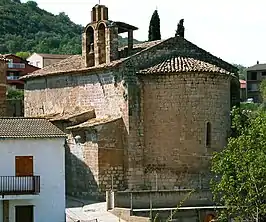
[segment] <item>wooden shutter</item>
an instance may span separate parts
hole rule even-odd
[[[33,156],[16,156],[15,160],[16,176],[33,176]]]

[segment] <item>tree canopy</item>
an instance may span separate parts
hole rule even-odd
[[[239,78],[239,79],[244,80],[246,80],[246,76],[247,70],[246,72],[247,68],[246,67],[240,64],[232,64],[237,67],[239,71],[238,70]]]
[[[0,0],[0,22],[1,26],[0,31],[0,54],[8,53],[27,52],[34,53],[32,52],[59,54],[81,54],[81,36],[83,27],[72,22],[68,16],[63,12],[55,15],[39,8],[35,1],[27,1],[26,3],[22,3],[18,0]],[[125,45],[125,40],[121,37],[119,42],[120,46]]]
[[[159,15],[157,10],[155,10],[151,18],[149,27],[148,40],[151,41],[157,40],[161,40],[160,24],[160,20]]]
[[[239,221],[246,219],[261,221],[263,221],[266,214],[266,146],[266,112],[256,104],[245,104],[245,107],[232,110],[232,127],[235,132],[234,137],[231,137],[227,146],[223,151],[214,155],[212,162],[212,170],[216,177],[212,182],[213,191],[216,202],[227,207],[226,213]]]

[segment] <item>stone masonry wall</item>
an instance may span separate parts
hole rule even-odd
[[[226,144],[230,131],[230,77],[225,75],[217,74],[200,74],[202,73],[191,74],[185,73],[177,75],[163,75],[151,76],[142,78],[143,88],[143,98],[142,98],[144,126],[144,174],[145,185],[155,188],[156,184],[159,189],[171,189],[175,187],[189,188],[198,187],[200,183],[204,183],[208,176],[203,173],[208,173],[209,157],[213,152],[223,149]],[[207,129],[207,122],[209,122],[211,127],[210,135],[210,146],[206,145]]]
[[[95,73],[80,75],[72,75],[56,76],[45,78],[38,78],[27,81],[25,88],[25,116],[36,116],[67,112],[73,113],[78,107],[78,110],[95,109],[96,118],[122,117],[119,127],[119,133],[123,134],[128,132],[128,110],[126,96],[127,95],[125,87],[118,70],[115,72]],[[122,141],[122,136],[116,138],[118,142],[114,143],[114,138],[109,137],[114,135],[112,129],[102,127],[103,133],[99,132],[100,139],[99,143],[90,141],[86,139],[92,135],[85,130],[69,133],[68,143],[66,147],[66,174],[67,192],[72,195],[85,197],[98,195],[100,190],[98,186],[109,188],[111,185],[110,175],[113,174],[114,180],[119,181],[119,185],[122,184],[124,178],[121,176],[124,169],[121,165],[121,159],[124,154],[124,147],[119,146],[117,149],[109,150]],[[74,138],[77,134],[82,136],[82,142],[78,143]],[[120,162],[109,165],[107,162],[118,158]],[[97,162],[103,159],[103,163],[100,167]],[[98,170],[101,170],[101,175]]]
[[[69,195],[86,198],[97,197],[99,192],[98,185],[98,147],[97,143],[94,143],[86,140],[86,131],[75,131],[69,135],[66,147],[66,190]],[[78,135],[82,137],[81,141],[77,141],[73,138]]]
[[[73,112],[78,108],[81,110],[91,109],[91,108],[95,109],[96,117],[100,117],[108,115],[115,116],[127,116],[127,104],[123,96],[125,92],[124,86],[116,77],[119,73],[109,71],[106,73],[95,73],[80,75],[77,74],[57,76],[45,78],[40,78],[27,81],[25,87],[25,97],[24,104],[26,117],[31,116],[37,116],[44,115],[67,112]]]
[[[98,132],[99,137],[98,138],[99,156],[98,160],[99,166],[99,187],[102,192],[104,192],[111,189],[116,190],[123,190],[125,187],[125,179],[124,175],[127,167],[127,161],[126,163],[127,158],[125,150],[127,142],[126,134],[126,129],[122,119],[117,120],[113,121],[104,125],[95,127]]]
[[[126,166],[124,160],[127,159],[124,155],[124,148],[126,141],[126,130],[122,118],[118,119],[102,125],[98,125],[94,127],[93,126],[87,129],[73,130],[69,137],[68,142],[66,161],[66,173],[67,190],[69,194],[82,197],[96,197],[96,198],[104,196],[105,191],[113,188],[113,190],[122,190],[124,187],[124,172]],[[79,142],[73,139],[78,135],[81,137]]]
[[[0,116],[6,116],[7,112],[6,93],[6,70],[7,66],[5,61],[2,61],[0,58]]]
[[[122,72],[128,89],[128,105],[129,121],[128,154],[128,164],[127,181],[129,189],[141,189],[147,186],[143,178],[145,169],[142,164],[145,162],[143,153],[145,149],[144,139],[143,116],[144,111],[142,106],[143,102],[143,89],[144,87],[139,81],[135,74],[140,70],[156,64],[166,58],[173,55],[188,56],[194,57],[201,60],[212,63],[229,70],[233,73],[237,71],[231,65],[227,64],[221,60],[210,55],[210,54],[184,39],[179,37],[175,37],[162,42],[154,47],[148,49],[134,55],[124,63]],[[221,103],[226,105],[227,101],[222,101],[218,98]],[[195,176],[199,178],[202,176],[196,175],[190,175],[194,178]],[[219,82],[229,82],[226,80],[222,80]],[[229,88],[228,93],[232,93]],[[206,95],[207,99],[211,95]],[[209,177],[204,175],[204,178]],[[152,177],[155,178],[154,174]]]

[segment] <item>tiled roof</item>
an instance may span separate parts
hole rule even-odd
[[[237,68],[217,57],[198,47],[192,43],[188,41],[183,38],[177,37],[169,38],[169,39],[150,42],[145,42],[134,46],[135,49],[139,49],[139,51],[132,55],[128,57],[119,59],[106,64],[107,63],[96,66],[90,67],[85,67],[84,58],[80,55],[75,55],[63,60],[59,62],[43,68],[32,73],[28,75],[22,77],[19,79],[26,79],[34,77],[53,75],[63,74],[70,73],[86,73],[89,71],[96,71],[104,69],[116,67],[124,62],[139,56],[139,55],[152,48],[156,47],[161,48],[165,46],[166,48],[163,53],[162,57],[170,54],[176,56],[177,60],[173,59],[173,58],[164,62],[163,64],[159,64],[155,67],[150,67],[150,69],[142,72],[150,73],[158,72],[158,68],[164,72],[179,72],[196,71],[215,72],[226,73],[230,72],[235,73],[237,70]],[[189,59],[182,59],[184,55],[192,58]],[[211,63],[203,62],[205,61],[209,61]],[[179,57],[182,60],[178,60],[178,55]],[[174,61],[174,65],[172,64]],[[221,66],[222,68],[218,68]]]
[[[243,89],[247,88],[246,87],[246,81],[244,80],[239,80],[240,84],[240,88]]]
[[[6,61],[6,59],[5,55],[1,55],[0,53],[0,61]]]
[[[257,64],[248,68],[247,67],[247,71],[259,71],[266,70],[266,64]]]
[[[79,72],[85,72],[89,70],[96,70],[104,68],[111,68],[115,67],[120,64],[128,58],[124,58],[113,61],[107,64],[103,64],[96,66],[86,68],[84,62],[82,55],[73,55],[57,63],[52,64],[34,72],[20,78],[22,79],[26,79],[28,78],[42,76],[59,74],[64,73],[69,73],[78,71]],[[134,44],[134,48],[138,48],[145,49],[153,46],[159,44],[163,40],[160,40],[156,41],[146,42],[138,44]],[[126,47],[123,47],[118,50],[122,50]]]
[[[43,57],[44,58],[54,59],[52,58],[56,59],[65,59],[71,56],[72,56],[74,55],[59,54],[50,54],[36,53],[37,54]]]
[[[188,57],[176,56],[177,57],[172,57],[161,62],[155,65],[145,69],[141,70],[139,73],[143,74],[170,73],[191,72],[202,72],[219,73],[230,74],[229,72],[221,68],[209,63],[192,58]]]
[[[34,118],[0,118],[0,138],[61,138],[66,137],[66,134],[62,132],[62,131],[47,120],[46,119]]]
[[[52,75],[74,72],[85,72],[89,70],[95,70],[105,68],[111,68],[123,62],[125,59],[116,60],[110,63],[106,64],[102,64],[97,66],[91,67],[86,68],[84,64],[83,57],[80,55],[73,55],[75,56],[71,56],[66,59],[60,61],[60,62],[52,64],[34,72],[30,74],[24,76],[19,79],[26,79],[28,78],[41,76]]]

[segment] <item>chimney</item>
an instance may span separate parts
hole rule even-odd
[[[0,116],[6,116],[7,109],[6,104],[6,94],[7,90],[6,85],[6,73],[7,65],[6,60],[0,57]]]
[[[257,61],[257,64],[259,64],[259,61]]]

